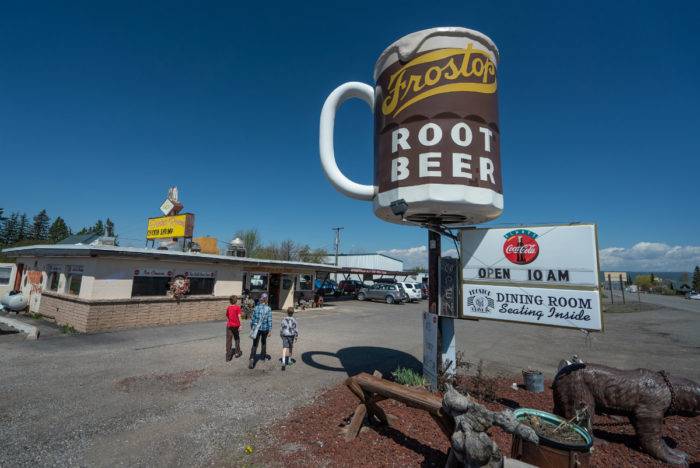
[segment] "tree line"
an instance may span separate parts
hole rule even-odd
[[[0,247],[7,247],[37,243],[56,243],[66,238],[74,233],[62,217],[58,216],[52,221],[45,209],[40,210],[36,215],[30,218],[26,213],[13,212],[5,217],[4,209],[0,208]],[[93,233],[103,236],[115,236],[115,227],[111,219],[107,218],[105,223],[99,218],[94,225],[82,228],[75,233],[79,234]]]
[[[662,279],[662,278],[651,273],[648,275],[636,275],[634,279],[634,284],[638,286],[643,291],[651,292],[661,294],[676,294],[677,292],[672,281]],[[692,280],[687,272],[683,272],[678,280],[679,286],[685,285],[689,286],[692,290],[700,292],[700,266],[695,266],[693,273]]]
[[[323,263],[328,255],[328,251],[323,248],[312,248],[307,244],[301,244],[291,240],[284,240],[280,242],[271,242],[264,245],[257,229],[248,229],[239,231],[234,235],[242,240],[245,248],[247,257],[275,260],[290,261],[298,261],[312,263]]]

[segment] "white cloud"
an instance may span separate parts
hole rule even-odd
[[[608,270],[619,269],[625,271],[692,271],[696,265],[700,265],[700,246],[672,246],[664,243],[652,242],[640,242],[630,247],[612,247],[601,249],[599,253],[602,270]],[[394,249],[378,251],[382,253],[403,260],[405,268],[409,269],[418,266],[427,267],[428,248],[424,245],[402,249]],[[453,248],[443,251],[443,255],[457,257],[457,251]]]
[[[428,250],[426,245],[419,246],[402,249],[398,249],[380,250],[378,253],[384,254],[404,261],[404,269],[410,269],[417,266],[427,268],[428,264]],[[457,252],[455,248],[451,248],[443,251],[443,256],[457,257]]]
[[[640,242],[629,248],[617,247],[604,248],[600,250],[601,269],[619,269],[631,271],[692,271],[696,265],[700,265],[700,246],[672,246],[663,243],[647,242]]]
[[[404,269],[410,269],[417,266],[427,267],[428,250],[426,245],[401,249],[380,250],[378,253],[384,254],[404,261]]]

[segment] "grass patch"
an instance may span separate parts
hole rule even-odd
[[[427,385],[426,379],[419,373],[411,369],[402,367],[398,367],[396,370],[391,373],[392,376],[396,382],[403,385],[412,386],[423,386]]]
[[[661,307],[656,305],[640,302],[635,302],[629,301],[624,304],[620,303],[608,304],[603,304],[604,313],[631,313],[642,312],[657,309]]]
[[[76,329],[73,326],[66,324],[60,326],[60,332],[64,334],[75,334],[77,333]]]
[[[34,313],[30,314],[30,316],[32,319],[38,320],[43,318],[43,315],[39,313]]]

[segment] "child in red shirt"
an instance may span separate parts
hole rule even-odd
[[[239,334],[241,311],[241,307],[237,305],[238,297],[233,294],[230,298],[230,304],[227,308],[226,313],[227,318],[226,333],[226,360],[227,362],[231,361],[234,356],[237,358],[242,355],[240,348],[240,338]],[[232,347],[232,339],[235,340],[235,355]]]

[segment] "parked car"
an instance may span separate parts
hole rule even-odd
[[[318,294],[325,296],[326,295],[333,295],[337,289],[337,284],[334,280],[328,279],[324,280],[316,278],[315,283],[315,288]]]
[[[693,300],[700,300],[700,293],[694,291],[690,291],[686,296],[686,299]]]
[[[408,302],[418,301],[422,299],[420,290],[415,287],[413,283],[399,282],[397,284],[402,286],[408,297]]]
[[[421,292],[421,298],[423,299],[427,299],[428,297],[428,291],[427,286],[426,284],[421,282],[422,283],[414,283],[415,287],[417,287]]]
[[[408,300],[408,296],[401,286],[397,284],[374,283],[373,285],[361,288],[357,295],[357,299],[362,301],[367,300],[380,300],[386,302],[387,304],[400,303],[404,302]]]
[[[343,280],[338,283],[338,287],[335,293],[339,295],[342,294],[349,294],[356,295],[365,285],[361,281],[357,280]]]

